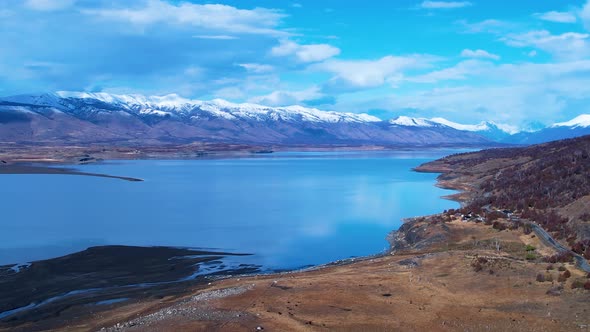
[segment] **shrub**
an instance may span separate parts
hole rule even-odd
[[[482,269],[483,271],[483,265],[487,263],[488,261],[486,258],[482,257],[478,257],[471,265],[473,268],[475,272],[480,272]]]
[[[551,263],[555,263],[559,262],[563,263],[566,262],[571,262],[573,259],[573,255],[570,251],[564,251],[557,254],[550,256],[544,258],[545,261]]]
[[[578,254],[584,254],[585,248],[584,244],[580,241],[574,243],[571,248],[573,249],[571,250]]]
[[[562,271],[560,272],[566,271],[566,270],[565,266],[561,265],[563,266],[559,266],[558,271]]]
[[[526,256],[525,257],[526,260],[532,260],[536,259],[536,257],[535,253],[531,252],[527,252]]]
[[[474,262],[472,265],[473,268],[475,272],[480,272],[483,268],[482,264],[478,262]]]
[[[528,251],[534,251],[536,248],[533,246],[529,244],[525,246],[525,250]]]
[[[523,226],[523,230],[524,234],[528,235],[529,234],[532,232],[532,226],[530,224],[526,223]]]
[[[545,275],[541,273],[539,273],[538,275],[537,273],[536,280],[538,282],[545,282]]]
[[[499,230],[497,231],[502,231],[507,229],[507,226],[503,223],[496,221],[492,223],[492,226],[493,228]]]
[[[589,290],[590,290],[590,281],[587,281],[584,285],[584,289]]]
[[[551,271],[549,270],[554,270],[554,266],[551,264],[549,264],[546,269],[546,270]]]
[[[570,271],[566,269],[564,273],[563,274],[566,279],[571,277],[571,273]]]
[[[572,282],[571,287],[572,289],[583,288],[585,284],[583,281],[579,280],[576,280]]]

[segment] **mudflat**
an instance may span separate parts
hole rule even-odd
[[[258,266],[243,264],[237,267],[224,266],[223,257],[245,255],[240,254],[180,248],[160,247],[106,246],[92,247],[80,252],[57,258],[34,262],[24,265],[10,265],[0,266],[0,328],[12,329],[22,326],[23,330],[52,328],[67,321],[70,315],[92,312],[96,306],[128,300],[137,300],[149,298],[161,298],[166,295],[185,293],[190,286],[206,283],[216,276],[258,272]],[[208,273],[199,273],[206,268],[213,270]]]

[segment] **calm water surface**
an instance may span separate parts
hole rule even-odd
[[[386,235],[401,225],[401,218],[434,213],[457,207],[457,203],[439,198],[451,192],[434,187],[436,175],[411,172],[411,168],[456,151],[423,152],[277,153],[237,159],[197,160],[163,160],[121,161],[77,167],[83,171],[143,178],[146,182],[130,182],[114,179],[64,175],[0,175],[1,214],[0,221],[0,264],[17,263],[54,257],[82,250],[90,246],[113,244],[152,246],[156,245],[208,248],[256,254],[249,260],[270,269],[293,268],[324,263],[345,258],[379,253],[387,248]]]

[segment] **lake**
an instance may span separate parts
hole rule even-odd
[[[0,193],[2,200],[0,226],[0,264],[19,263],[55,257],[82,250],[90,246],[113,244],[147,246],[171,246],[212,249],[255,254],[247,259],[249,263],[260,264],[265,270],[290,269],[330,262],[335,260],[380,253],[388,248],[386,235],[400,226],[402,218],[435,213],[458,207],[457,203],[440,198],[453,192],[435,187],[436,174],[412,173],[412,168],[431,160],[456,152],[439,150],[414,152],[284,152],[229,159],[115,161],[75,167],[82,171],[143,178],[145,182],[131,182],[114,179],[66,175],[0,175]]]

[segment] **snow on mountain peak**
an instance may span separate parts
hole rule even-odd
[[[478,124],[462,124],[451,121],[440,117],[432,118],[429,121],[441,124],[458,130],[476,132],[480,132],[498,130],[511,135],[519,132],[518,127],[511,125],[503,124],[499,124],[492,121],[483,121]]]
[[[300,120],[318,122],[381,122],[379,118],[366,114],[349,113],[330,111],[323,111],[318,109],[295,105],[283,107],[273,107],[248,103],[234,103],[221,99],[215,99],[208,101],[194,100],[181,97],[176,94],[170,94],[162,96],[146,96],[134,94],[126,95],[112,94],[100,92],[95,93],[60,91],[55,93],[57,98],[92,99],[108,103],[126,106],[139,106],[141,113],[161,114],[162,109],[167,112],[171,111],[184,112],[197,108],[216,116],[232,120],[238,117],[253,119],[261,121],[267,119]]]
[[[590,127],[590,114],[582,114],[571,120],[566,122],[556,123],[551,126],[552,128],[561,127],[573,127],[571,128],[584,127],[582,128]]]
[[[426,119],[422,118],[414,118],[406,116],[398,116],[398,117],[389,121],[390,124],[402,126],[423,127],[432,127],[436,124]]]
[[[460,123],[453,122],[443,118],[437,117],[438,118],[434,118],[430,119],[430,121],[444,125],[458,130],[469,131],[484,131],[489,129],[489,128],[486,122],[482,122],[478,124],[474,125],[458,124]]]

